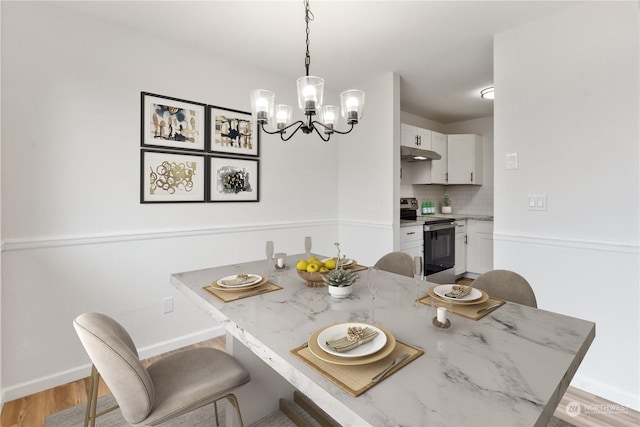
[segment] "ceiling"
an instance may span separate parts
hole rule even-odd
[[[480,99],[478,91],[493,84],[493,36],[506,30],[557,12],[564,8],[576,5],[575,1],[349,1],[310,0],[310,6],[315,18],[310,24],[310,74],[324,77],[326,86],[336,92],[353,87],[372,76],[391,71],[397,72],[401,79],[401,111],[446,123],[493,115],[493,101]],[[64,2],[64,6],[130,27],[178,41],[229,59],[292,79],[292,92],[295,87],[294,79],[304,75],[305,35],[304,8],[302,0],[260,1],[237,1],[84,1]]]

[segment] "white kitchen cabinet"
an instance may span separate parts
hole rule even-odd
[[[467,270],[467,237],[466,220],[456,220],[455,243],[455,269],[454,271],[456,276],[464,274]]]
[[[447,137],[447,148],[448,184],[469,184],[482,185],[483,173],[483,160],[482,137],[478,135],[468,134],[454,134]]]
[[[448,140],[447,135],[438,132],[432,131],[431,138],[431,150],[441,155],[441,160],[432,160],[430,167],[430,183],[437,184],[447,184],[448,158]]]
[[[403,162],[401,166],[401,182],[415,184],[446,184],[447,160],[447,136],[441,133],[402,124],[403,133],[402,140],[402,145],[426,149],[434,151],[443,157],[438,160],[433,160],[413,162]],[[419,141],[421,145],[415,145],[412,141]]]
[[[401,124],[401,145],[411,147],[424,149],[431,150],[431,131],[429,130],[413,126],[406,124]]]
[[[412,256],[423,256],[423,229],[422,224],[418,226],[400,227],[400,251],[405,252]]]
[[[476,220],[470,219],[467,222],[467,271],[472,273],[481,274],[485,273],[493,269],[493,221]]]

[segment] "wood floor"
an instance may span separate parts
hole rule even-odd
[[[86,378],[5,403],[1,415],[0,427],[43,427],[46,416],[80,404],[86,402],[89,388],[89,377]],[[194,345],[193,347],[207,346],[224,350],[225,346],[225,337],[223,336]],[[100,380],[99,396],[110,393],[104,382]],[[142,361],[146,366],[165,355],[161,355]]]
[[[5,427],[44,427],[44,421],[46,416],[80,404],[86,402],[89,383],[89,378],[83,379],[5,403],[2,410],[0,426]],[[577,389],[570,387],[555,412],[555,416],[579,427],[601,427],[605,426],[628,427],[640,425],[640,413],[636,412]],[[225,337],[223,336],[194,345],[197,346],[207,346],[221,349],[225,349]],[[573,402],[580,403],[581,413],[574,417],[569,416],[565,408]],[[109,393],[108,389],[101,380],[99,394],[101,396]],[[150,364],[163,355],[144,360],[145,365]]]

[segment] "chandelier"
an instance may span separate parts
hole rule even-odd
[[[279,134],[283,141],[287,141],[300,129],[306,134],[312,133],[314,129],[323,141],[328,141],[333,133],[344,134],[350,133],[362,117],[365,93],[356,89],[347,90],[341,93],[341,108],[331,105],[323,105],[323,98],[324,80],[319,77],[309,75],[310,60],[309,45],[309,22],[315,18],[309,8],[309,0],[304,0],[305,10],[306,34],[305,76],[297,79],[298,103],[306,118],[290,124],[292,113],[292,107],[281,104],[274,106],[275,95],[272,91],[260,89],[251,92],[251,103],[252,113],[256,118],[258,127],[268,134]],[[350,127],[346,132],[335,129],[340,114]],[[275,120],[276,131],[269,131],[265,127],[271,120]],[[320,121],[314,120],[315,115],[319,115]],[[293,130],[287,137],[288,130]]]

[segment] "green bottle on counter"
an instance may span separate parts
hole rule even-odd
[[[424,201],[423,199],[421,206],[421,215],[428,215],[428,208],[427,201]]]

